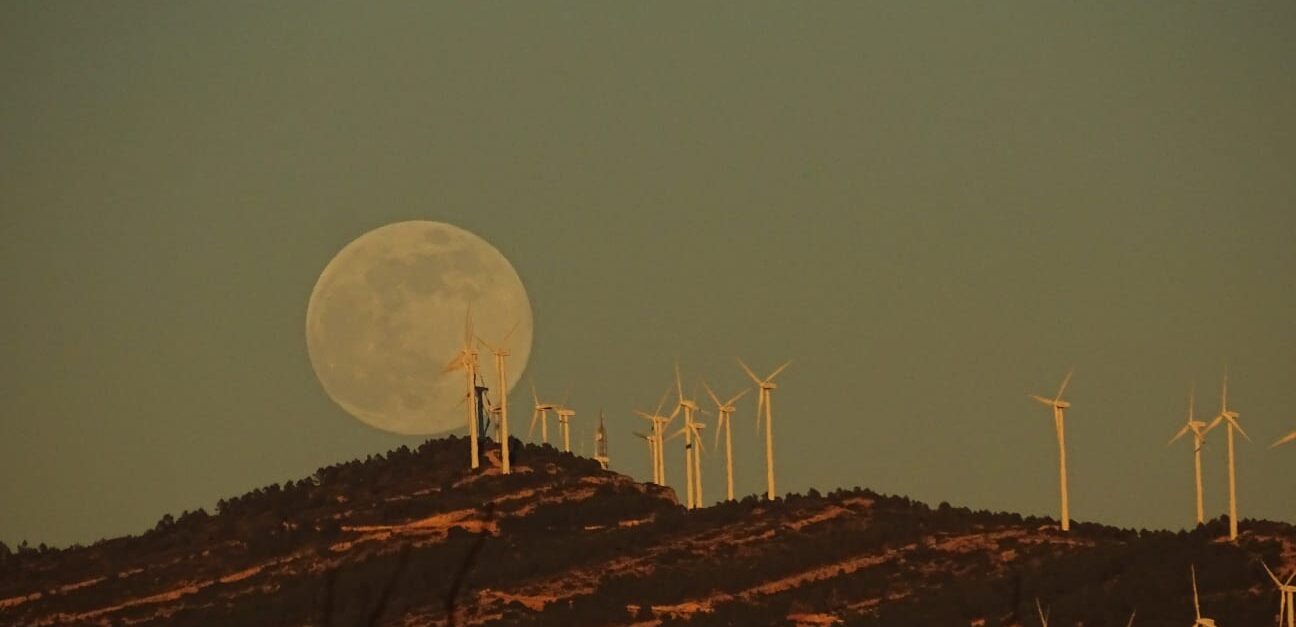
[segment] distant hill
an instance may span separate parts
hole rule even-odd
[[[489,464],[473,474],[465,469],[467,442],[454,437],[320,470],[302,481],[263,488],[219,504],[215,515],[201,511],[163,518],[151,532],[62,550],[0,550],[0,624],[203,625],[671,625],[857,624],[862,625],[1037,625],[1035,598],[1051,609],[1050,625],[1123,626],[1136,608],[1136,625],[1185,627],[1193,622],[1189,566],[1196,565],[1203,612],[1223,626],[1274,625],[1279,597],[1259,561],[1287,572],[1296,567],[1296,528],[1280,523],[1246,520],[1238,544],[1222,541],[1227,526],[1218,519],[1192,532],[1134,531],[1081,523],[1063,535],[1049,519],[925,504],[859,489],[765,501],[754,497],[687,513],[670,490],[600,469],[594,461],[515,441],[515,472],[505,477]]]

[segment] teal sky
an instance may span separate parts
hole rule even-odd
[[[1213,3],[550,3],[3,3],[0,7],[0,293],[0,540],[62,545],[147,529],[164,513],[213,506],[217,499],[308,474],[318,467],[421,441],[373,431],[332,403],[313,376],[302,337],[307,298],[321,269],[346,242],[380,225],[411,218],[452,222],[493,242],[513,263],[532,297],[536,334],[528,372],[555,394],[570,383],[582,440],[599,408],[608,411],[614,468],[646,480],[649,466],[631,411],[655,403],[678,356],[689,380],[705,377],[727,392],[744,384],[736,355],[763,371],[794,358],[773,398],[780,491],[860,485],[938,503],[1056,515],[1056,447],[1050,416],[1026,394],[1049,393],[1074,365],[1068,433],[1073,518],[1127,526],[1179,528],[1193,520],[1190,446],[1164,447],[1183,421],[1193,380],[1204,412],[1218,409],[1218,377],[1229,364],[1232,402],[1254,442],[1238,445],[1241,513],[1296,523],[1296,447],[1266,449],[1296,424],[1296,6],[1279,1]],[[762,454],[747,400],[735,420],[740,493],[763,490]],[[1206,453],[1208,514],[1224,512],[1224,445],[1217,436]],[[723,493],[720,456],[705,457],[708,499]],[[671,447],[668,474],[683,477],[682,452]]]

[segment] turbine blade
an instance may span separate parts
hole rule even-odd
[[[540,412],[539,410],[533,410],[533,412],[530,423],[530,427],[528,433],[528,439],[531,439],[533,437],[534,431]]]
[[[534,404],[539,407],[540,403],[536,387],[534,382],[534,378],[530,378],[530,385],[533,396]]]
[[[751,391],[751,388],[747,388],[742,391],[728,400],[725,404],[727,406],[731,405],[743,397]]]
[[[1296,431],[1294,431],[1281,438],[1272,444],[1269,448],[1273,448],[1294,440],[1296,440]]]
[[[1055,405],[1055,400],[1042,397],[1037,395],[1031,394],[1029,397],[1047,406],[1051,407]]]
[[[705,381],[703,381],[703,386],[709,396],[718,407],[724,407],[718,397]]]
[[[654,415],[660,416],[662,407],[669,393],[669,384],[659,401],[659,403],[654,412]]]
[[[1206,427],[1205,432],[1209,432],[1219,425],[1226,417],[1222,414],[1212,420],[1212,422]]]
[[[1198,592],[1195,577],[1195,565],[1190,565],[1190,569],[1192,580],[1194,605],[1196,617],[1200,620],[1201,617],[1199,605]]]
[[[1127,623],[1127,627],[1131,627],[1133,626],[1137,610],[1133,610],[1135,611],[1132,611],[1129,619]]]
[[[441,371],[442,375],[457,370],[465,369],[465,361],[462,354],[455,356]]]
[[[1267,565],[1262,559],[1261,561],[1262,565],[1270,578],[1277,584],[1281,586],[1282,584],[1280,580],[1274,573]]]
[[[674,366],[676,387],[679,400],[683,402],[684,398],[682,391],[682,383],[678,361],[676,361]]]
[[[465,322],[465,341],[464,343],[465,347],[470,347],[474,336],[471,312],[472,312],[472,302],[470,301],[466,309]]]
[[[718,443],[721,429],[724,425],[724,424],[728,419],[727,413],[721,411],[718,418],[715,433],[714,442],[713,446],[718,448]]]
[[[765,379],[766,382],[772,381],[775,377],[788,367],[792,362],[792,360],[788,360],[769,375]]]
[[[520,320],[517,320],[512,326],[509,330],[500,341],[500,346],[505,346],[508,340],[520,325]]]
[[[1251,441],[1251,439],[1242,428],[1235,418],[1229,417],[1228,420],[1231,426],[1237,430],[1242,436],[1248,440],[1246,441]]]
[[[761,379],[755,375],[755,374],[739,357],[738,362],[742,368],[751,379],[758,385],[762,383]]]
[[[1037,607],[1037,612],[1039,616],[1041,623],[1043,627],[1047,627],[1047,617],[1040,603],[1038,598],[1036,598],[1035,603]]]
[[[1185,425],[1167,444],[1166,446],[1169,446],[1189,432],[1191,425]]]
[[[1193,385],[1190,389],[1190,394],[1189,413],[1188,420],[1191,421],[1194,419],[1195,409],[1195,381]]]
[[[1056,400],[1060,400],[1068,384],[1071,379],[1074,372],[1074,368],[1072,368],[1067,374],[1064,378],[1057,394]]]

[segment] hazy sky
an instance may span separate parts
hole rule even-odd
[[[727,392],[746,384],[735,355],[763,371],[794,358],[773,398],[780,491],[859,485],[937,503],[1057,515],[1056,443],[1049,411],[1026,396],[1050,393],[1074,365],[1068,432],[1072,517],[1129,526],[1177,528],[1193,521],[1191,446],[1164,447],[1182,423],[1194,379],[1203,413],[1217,412],[1219,374],[1229,364],[1232,402],[1254,442],[1238,445],[1241,514],[1296,522],[1296,447],[1266,450],[1296,418],[1296,3],[1276,2],[728,3],[131,3],[0,3],[0,293],[0,541],[64,544],[148,529],[160,516],[312,473],[314,468],[421,441],[373,431],[327,399],[308,364],[303,331],[308,294],[325,265],[346,242],[377,226],[409,218],[448,221],[488,239],[510,258],[533,299],[536,339],[527,373],[555,395],[570,383],[582,441],[600,406],[609,413],[613,467],[646,480],[650,467],[631,410],[655,404],[678,356],[690,382],[704,376]],[[735,418],[739,492],[763,492],[763,464],[749,396]],[[1212,438],[1206,457],[1208,515],[1225,511],[1223,438]],[[723,494],[721,456],[704,457],[708,498]],[[669,476],[683,477],[682,445],[669,447]]]

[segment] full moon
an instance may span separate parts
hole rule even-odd
[[[324,269],[311,292],[306,317],[306,342],[311,364],[327,395],[353,416],[377,429],[404,434],[433,434],[466,427],[464,371],[443,372],[464,346],[466,317],[470,308],[475,335],[496,346],[503,341],[509,352],[506,371],[509,390],[520,379],[529,358],[533,329],[532,311],[525,288],[510,262],[492,244],[472,233],[449,224],[427,221],[411,221],[389,224],[366,233],[343,247]],[[479,372],[493,402],[498,402],[500,386],[491,352],[473,340],[479,354]]]

